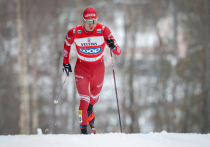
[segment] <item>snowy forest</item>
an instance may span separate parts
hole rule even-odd
[[[62,71],[63,63],[63,48],[66,35],[70,29],[83,24],[82,14],[85,8],[92,7],[97,10],[98,22],[110,28],[122,51],[120,56],[114,56],[114,65],[122,127],[124,133],[140,133],[159,132],[163,131],[181,133],[210,133],[210,0],[105,0],[0,0],[0,100],[0,135],[31,134],[37,134],[37,128],[41,128],[44,134],[80,134],[79,123],[77,113],[79,106],[79,96],[75,85],[74,66],[77,58],[77,54],[74,44],[72,45],[69,60],[73,69],[62,90],[57,104],[54,103],[66,76]],[[104,56],[106,72],[103,85],[99,100],[93,108],[96,116],[95,125],[98,133],[120,132],[119,121],[110,53],[110,49],[106,46]]]

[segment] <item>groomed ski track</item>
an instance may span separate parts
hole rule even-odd
[[[64,134],[58,135],[14,135],[0,136],[0,147],[210,147],[210,134],[184,134],[172,133],[162,132],[160,133],[137,134],[111,133],[103,134],[75,135],[62,135]]]

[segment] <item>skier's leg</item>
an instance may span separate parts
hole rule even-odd
[[[103,85],[105,70],[104,62],[102,62],[102,63],[93,67],[93,71],[92,76],[90,80],[90,104],[93,105],[98,101],[101,90]]]
[[[96,131],[94,126],[95,116],[93,109],[93,105],[98,101],[99,97],[99,95],[101,91],[103,84],[105,69],[104,63],[101,63],[101,64],[94,67],[93,70],[93,75],[90,81],[90,103],[88,109],[88,121],[93,133],[97,133],[97,131]]]
[[[79,119],[81,132],[83,134],[87,134],[87,126],[88,120],[87,122],[88,116],[87,110],[89,105],[90,100],[89,87],[88,89],[89,85],[89,78],[85,75],[87,74],[79,70],[75,70],[75,77],[76,85],[80,98],[80,104],[78,112]]]
[[[87,111],[89,104],[90,97],[89,96],[89,91],[87,90],[87,92],[83,89],[88,89],[89,88],[85,88],[89,86],[87,85],[79,85],[78,87],[77,85],[77,89],[80,97],[80,104],[78,112],[79,121],[80,125],[81,133],[83,134],[87,134],[87,125],[88,121],[87,118],[88,120],[88,115]],[[81,90],[82,89],[84,90]]]

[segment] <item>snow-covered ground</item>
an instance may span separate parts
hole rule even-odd
[[[83,135],[30,135],[0,136],[0,147],[210,147],[210,134],[186,134],[168,133],[164,131],[160,133],[138,134],[111,133],[107,134],[99,134],[93,135],[95,134]]]

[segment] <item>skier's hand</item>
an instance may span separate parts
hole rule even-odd
[[[69,72],[72,72],[71,65],[69,64],[63,64],[63,71],[64,69],[67,75],[68,76],[69,76]]]
[[[106,39],[108,45],[111,50],[114,50],[116,48],[115,43],[113,39]]]

